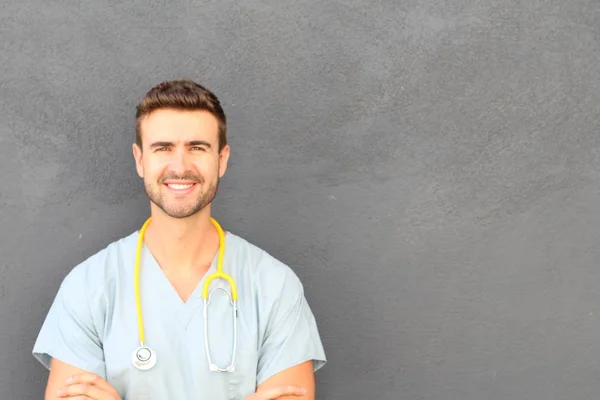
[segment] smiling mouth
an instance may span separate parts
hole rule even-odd
[[[194,184],[195,183],[192,183],[188,184],[167,184],[168,187],[177,190],[183,190],[191,188]]]
[[[195,186],[199,183],[197,182],[192,182],[180,183],[172,182],[168,182],[164,184],[168,191],[176,195],[186,195],[191,193],[195,190]]]

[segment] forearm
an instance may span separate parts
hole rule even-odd
[[[296,395],[291,396],[287,395],[277,398],[280,400],[315,400],[315,382],[312,361],[308,361],[280,372],[268,379],[257,387],[257,393],[277,387],[290,386],[297,386],[305,389],[305,393],[300,396]]]

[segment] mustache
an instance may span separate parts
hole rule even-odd
[[[204,183],[204,179],[202,176],[191,173],[187,173],[182,175],[180,175],[173,173],[167,173],[167,174],[161,177],[159,181],[161,184],[165,182],[163,181],[170,180],[181,180],[192,181],[200,183]]]

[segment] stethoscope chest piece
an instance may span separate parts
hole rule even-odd
[[[132,355],[132,362],[135,367],[140,370],[148,370],[153,368],[156,363],[157,359],[156,357],[156,353],[148,347],[143,346],[137,348]]]

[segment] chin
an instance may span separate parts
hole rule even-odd
[[[178,219],[184,219],[192,217],[197,213],[194,212],[173,211],[169,211],[164,213],[171,218]]]
[[[173,207],[173,208],[166,207],[161,209],[169,216],[173,218],[179,219],[183,219],[192,217],[196,215],[202,211],[202,208],[192,207],[181,208],[177,208]]]

